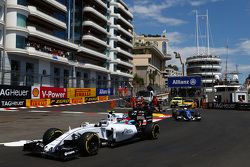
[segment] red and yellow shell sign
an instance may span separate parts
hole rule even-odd
[[[31,89],[31,98],[34,99],[39,99],[40,97],[40,86],[32,86]]]

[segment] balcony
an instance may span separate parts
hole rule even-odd
[[[84,8],[83,11],[84,12],[91,12],[92,13],[103,20],[103,21],[107,22],[107,20],[106,16],[105,16],[101,13],[99,12],[94,8],[90,6],[88,6]]]
[[[82,40],[85,41],[91,41],[95,43],[97,43],[105,47],[108,47],[107,43],[104,41],[92,35],[88,34],[87,35],[83,35]]]
[[[117,38],[119,42],[120,42],[131,48],[133,48],[133,47],[132,43],[129,42],[123,39],[119,36]]]
[[[0,26],[5,26],[5,24],[4,20],[0,20]]]
[[[63,46],[67,48],[73,49],[77,50],[78,49],[78,45],[72,43],[65,40],[59,38],[52,35],[47,34],[43,32],[36,30],[36,28],[32,26],[28,26],[27,28],[29,32],[30,36],[34,36],[38,38],[42,39],[46,41],[48,41],[52,43],[54,43],[58,45]]]
[[[133,75],[128,73],[123,72],[119,70],[114,71],[116,72],[111,72],[112,75],[118,75],[124,77],[133,78]]]
[[[24,15],[28,16],[29,12],[30,12],[27,6],[20,5],[14,4],[7,4],[7,8],[10,9],[15,9],[17,11],[22,11]]]
[[[189,62],[195,62],[206,61],[215,62],[213,61],[219,62],[222,60],[217,56],[208,55],[210,56],[206,55],[203,55],[205,56],[195,56],[187,58],[186,62],[188,63]]]
[[[201,75],[205,77],[208,76],[221,75],[221,73],[219,72],[193,72],[188,74],[197,75]]]
[[[24,36],[27,36],[29,32],[29,31],[26,27],[12,26],[6,26],[6,30],[13,31],[15,31],[23,33]]]
[[[107,9],[107,5],[101,0],[93,0],[96,2],[104,8]]]
[[[83,68],[87,69],[94,70],[106,73],[107,73],[111,72],[104,67],[101,67],[96,65],[85,63],[80,63],[78,62],[76,66],[76,67]]]
[[[132,29],[133,29],[133,25],[128,21],[125,19],[119,14],[118,15],[118,19],[119,19]]]
[[[119,30],[128,36],[132,38],[134,37],[132,33],[126,30],[119,25],[117,25],[117,29]]]
[[[89,49],[85,47],[80,46],[78,50],[78,52],[83,52],[91,55],[96,57],[108,60],[109,60],[111,59],[104,54],[98,52],[91,49]]]
[[[12,48],[7,48],[5,49],[8,54],[22,55],[27,56],[28,55],[28,51],[26,49]]]
[[[119,46],[118,48],[117,46],[116,51],[128,57],[133,58],[133,55],[130,53],[124,50],[122,50]]]
[[[211,65],[201,64],[194,64],[190,65],[186,68],[192,69],[190,68],[194,68],[209,69],[219,69],[223,68],[219,65],[213,65],[209,64]]]
[[[48,61],[54,62],[66,64],[69,64],[69,62],[67,58],[61,56],[55,55],[48,53],[36,50],[34,47],[27,47],[28,54],[33,57],[35,57],[39,59],[43,59],[47,61],[50,60]]]
[[[100,31],[101,32],[105,33],[103,34],[108,34],[107,30],[104,28],[95,23],[96,22],[90,21],[84,21],[83,24],[83,26],[90,26]]]
[[[132,29],[133,29],[133,26],[130,22],[123,18],[120,14],[116,13],[113,13],[113,11],[110,15],[110,16],[115,18],[118,19],[119,19],[129,27]]]
[[[36,7],[32,6],[28,6],[28,8],[30,11],[30,15],[34,16],[43,20],[49,23],[59,27],[66,30],[67,28],[66,23],[63,22],[59,20],[54,18],[55,17],[51,17],[51,16],[44,13],[38,10],[37,9]]]
[[[66,13],[67,13],[67,9],[65,5],[64,7],[64,5],[60,3],[55,0],[43,0],[48,3],[54,7]]]
[[[133,64],[125,61],[123,61],[120,59],[116,59],[115,62],[124,66],[126,66],[132,68],[133,68]]]
[[[111,2],[110,5],[116,6],[114,7],[121,9],[125,14],[126,12],[126,15],[130,17],[132,20],[133,16],[132,13],[124,7],[121,3],[115,2]]]

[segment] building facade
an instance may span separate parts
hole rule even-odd
[[[168,77],[181,76],[182,76],[182,72],[169,67],[166,67],[166,68],[163,74],[165,79],[165,84],[167,87],[168,83]]]
[[[221,76],[221,68],[222,70],[221,64],[221,60],[218,56],[210,55],[198,55],[200,56],[195,56],[187,58],[186,61],[186,65],[187,75],[190,76],[197,76],[197,75],[202,77],[203,89],[204,87],[205,92],[212,92],[213,87],[216,81],[216,76]]]
[[[5,34],[6,18],[6,2],[7,1],[3,0],[1,2],[0,0],[0,83],[2,83],[2,79],[1,79],[2,77],[1,76],[3,75],[2,71],[3,71],[4,62],[3,59],[4,61],[5,46],[4,48],[5,44]]]
[[[7,0],[6,3],[7,8],[6,13],[6,34],[2,35],[6,37],[6,41],[2,48],[6,50],[3,59],[3,84],[12,85],[42,85],[58,87],[109,87],[113,84],[118,86],[122,84],[126,84],[132,76],[131,72],[133,67],[131,63],[133,58],[131,53],[132,49],[132,37],[133,27],[131,23],[133,17],[126,5],[122,0],[83,0],[81,1],[73,0]],[[1,29],[5,24],[0,21]]]
[[[165,80],[164,76],[166,65],[166,61],[171,59],[171,55],[167,54],[168,42],[167,36],[164,35],[160,36],[149,36],[151,37],[145,36],[137,36],[135,37],[133,53],[134,55],[134,61],[133,59],[134,67],[134,74],[136,74],[144,80],[144,86],[152,85],[158,87],[165,88]]]

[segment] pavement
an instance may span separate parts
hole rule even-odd
[[[22,147],[6,147],[0,145],[0,167],[18,167],[20,166],[41,167],[47,166],[52,167],[66,167],[70,166],[79,167],[77,166],[94,167],[106,166],[113,167],[125,167],[129,166],[134,167],[150,167],[154,166],[159,167],[249,167],[250,161],[249,157],[250,149],[249,143],[250,133],[250,112],[226,110],[204,110],[202,113],[202,122],[177,122],[170,118],[159,121],[161,131],[159,139],[155,140],[150,140],[138,141],[112,148],[105,147],[100,149],[98,155],[89,157],[80,157],[71,161],[63,162],[27,154],[22,151]],[[39,139],[46,128],[51,127],[57,127],[63,129],[67,129],[69,124],[78,126],[80,121],[88,120],[92,122],[105,116],[104,115],[90,114],[69,114],[57,112],[43,113],[29,113],[26,111],[18,112],[0,112],[1,119],[0,124],[0,142],[1,144],[4,138],[12,138],[12,142],[27,139]]]

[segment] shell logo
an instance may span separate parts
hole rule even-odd
[[[38,88],[34,88],[32,91],[32,95],[35,97],[38,97],[39,93],[39,89]]]

